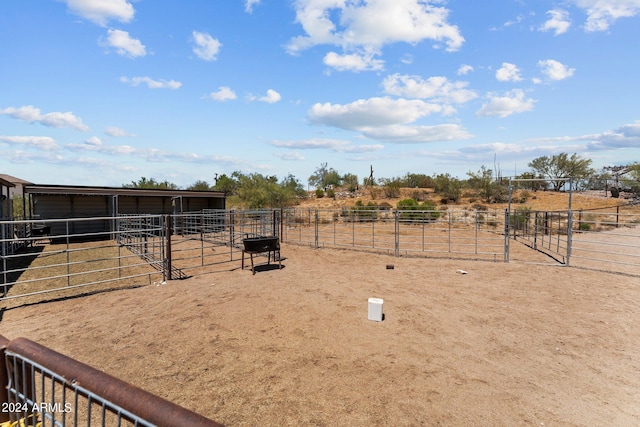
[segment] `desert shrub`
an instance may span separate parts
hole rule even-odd
[[[510,227],[516,230],[523,230],[530,221],[531,211],[531,207],[524,207],[516,210],[515,213],[509,216],[509,223]]]
[[[400,219],[412,221],[434,221],[440,217],[440,212],[435,211],[437,208],[436,204],[430,200],[426,200],[422,203],[418,203],[415,199],[411,198],[407,199],[403,199],[397,203],[397,208],[399,212]]]
[[[531,194],[529,191],[525,190],[524,190],[519,193],[520,199],[520,203],[525,203],[531,198]]]
[[[375,200],[379,198],[380,198],[381,193],[382,191],[379,187],[373,186],[370,189],[370,195],[371,199]]]
[[[417,201],[424,201],[428,199],[429,197],[428,192],[424,190],[415,190],[411,193],[410,197],[416,200]]]
[[[331,188],[327,190],[327,197],[336,199],[335,198],[336,194],[334,189]]]
[[[401,194],[401,188],[402,184],[399,179],[383,179],[383,191],[386,198],[398,198]]]
[[[325,194],[323,189],[318,188],[315,192],[317,198],[323,198]]]
[[[374,221],[377,217],[377,208],[376,204],[371,201],[364,205],[362,201],[358,200],[355,205],[353,210],[356,216],[359,221]]]

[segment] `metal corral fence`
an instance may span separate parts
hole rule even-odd
[[[172,226],[170,232],[171,238],[167,240],[168,246],[168,264],[172,269],[172,278],[179,278],[175,274],[182,274],[185,278],[188,273],[196,274],[206,267],[225,264],[241,260],[243,248],[243,239],[248,237],[267,236],[280,236],[280,210],[211,210],[207,209],[200,212],[185,213],[168,217]]]
[[[0,423],[8,422],[13,426],[188,426],[219,426],[220,424],[93,368],[25,338],[17,338],[11,341],[0,335],[0,401],[4,404],[0,413]]]
[[[1,300],[53,292],[63,292],[55,297],[63,297],[80,287],[95,286],[86,291],[103,290],[107,284],[112,287],[134,286],[200,274],[220,268],[235,269],[242,257],[244,237],[277,236],[285,243],[306,245],[317,248],[343,248],[384,253],[395,256],[447,257],[509,262],[512,240],[519,241],[565,265],[619,272],[640,276],[640,206],[623,206],[607,211],[569,211],[539,212],[523,209],[508,212],[504,210],[397,210],[362,207],[353,209],[209,210],[170,216],[144,215],[40,221],[36,224],[25,221],[0,221],[0,280]]]
[[[518,210],[511,213],[511,232],[514,239],[525,242],[533,248],[547,254],[561,263],[570,266],[616,272],[640,276],[640,206],[624,205],[608,208],[587,210],[546,212]]]
[[[505,228],[505,212],[497,210],[491,211],[459,210],[386,210],[364,207],[359,209],[288,209],[283,212],[283,241],[290,243],[299,243],[317,247],[338,247],[381,252],[397,256],[410,255],[455,257],[501,261],[506,259],[504,232]]]
[[[172,279],[180,279],[203,272],[203,268],[240,261],[242,257],[242,238],[258,236],[280,236],[280,211],[266,210],[258,211],[207,210],[171,216],[153,215],[126,215],[115,217],[49,220],[37,221],[0,221],[0,300],[28,297],[55,292],[57,298],[77,294],[79,287],[88,292],[117,287],[129,287]]]
[[[135,236],[130,229],[118,231],[118,221],[140,221],[140,217],[111,217],[44,220],[37,223],[26,221],[0,221],[0,239],[0,295],[4,299],[36,295],[56,291],[69,291],[94,285],[101,289],[107,284],[114,286],[125,286],[140,285],[162,280],[163,268],[161,264],[164,256],[151,257],[144,255],[155,252],[153,241],[164,233],[162,216],[148,216],[143,224],[138,224]],[[24,234],[20,230],[27,230]]]

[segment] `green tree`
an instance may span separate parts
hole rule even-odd
[[[452,177],[450,174],[447,173],[443,174],[439,174],[433,178],[434,188],[436,192],[441,194],[445,199],[449,201],[456,202],[460,199],[461,195],[462,183],[459,179]]]
[[[265,176],[259,173],[245,174],[238,172],[233,172],[233,178],[238,181],[234,194],[229,200],[229,205],[236,204],[248,209],[254,209],[282,207],[292,205],[298,202],[299,199],[306,196],[306,192],[300,183],[292,175],[288,175],[285,179],[279,182],[276,176]]]
[[[280,206],[281,207],[291,206],[297,204],[299,200],[307,197],[308,195],[303,186],[293,175],[289,174],[280,182],[278,190]]]
[[[430,177],[424,174],[407,173],[403,180],[405,187],[414,188],[433,188],[434,186],[433,179]]]
[[[180,188],[175,184],[171,183],[166,180],[161,182],[156,180],[155,178],[150,178],[142,177],[137,181],[133,181],[129,184],[123,184],[124,188],[152,189],[165,189],[174,190]]]
[[[358,176],[354,174],[350,173],[346,173],[346,174],[342,176],[342,184],[348,187],[350,191],[354,191],[357,189],[358,185]]]
[[[242,174],[239,172],[234,172],[231,177],[230,177],[225,174],[216,177],[215,185],[211,188],[215,191],[220,191],[224,192],[226,196],[235,195],[239,184],[239,176]]]
[[[192,184],[186,188],[187,190],[192,191],[208,191],[212,188],[211,187],[207,182],[202,180],[199,180]]]
[[[486,203],[495,202],[501,202],[505,199],[508,189],[502,182],[493,180],[493,171],[482,165],[479,171],[475,172],[470,171],[466,174],[470,177],[467,182],[470,187],[478,192],[478,194]]]
[[[312,186],[318,188],[325,188],[331,185],[338,186],[341,184],[341,177],[337,171],[332,168],[329,168],[327,163],[322,163],[320,167],[316,168],[315,172],[308,179],[308,183]]]
[[[566,182],[561,179],[573,178],[576,180],[587,179],[596,172],[590,166],[592,162],[591,159],[583,158],[575,153],[570,156],[566,153],[562,153],[552,156],[543,156],[535,159],[527,165],[532,168],[534,172],[550,180],[552,186],[554,191],[560,191]]]
[[[532,172],[525,172],[515,177],[515,178],[523,181],[516,181],[514,187],[521,189],[536,191],[541,190],[546,190],[548,185],[547,181],[543,181],[544,177],[541,175],[537,175]]]

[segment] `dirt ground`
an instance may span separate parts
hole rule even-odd
[[[440,259],[402,258],[357,252],[282,245],[283,270],[262,267],[255,275],[235,265],[230,269],[193,278],[5,310],[0,323],[0,334],[12,339],[23,335],[229,426],[272,425],[363,425],[640,426],[640,278],[550,265]],[[369,297],[384,299],[384,321],[376,322],[366,319]]]

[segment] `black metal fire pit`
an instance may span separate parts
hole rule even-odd
[[[244,254],[248,253],[251,259],[252,273],[255,274],[255,271],[253,257],[254,254],[264,253],[268,253],[268,264],[270,264],[271,256],[273,252],[274,262],[276,258],[276,252],[280,270],[282,267],[281,263],[279,237],[273,236],[268,237],[264,236],[259,236],[257,237],[248,237],[243,239],[242,265],[242,269],[244,269]]]

